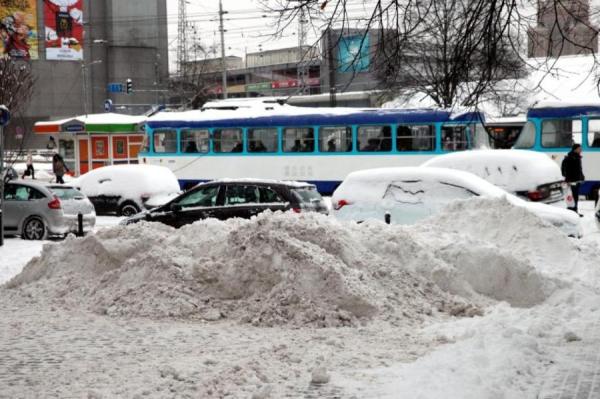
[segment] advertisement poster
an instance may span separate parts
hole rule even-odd
[[[368,71],[370,66],[369,41],[369,35],[365,36],[349,36],[341,38],[338,46],[339,50],[339,72],[363,72]]]
[[[0,34],[2,41],[1,56],[24,60],[38,59],[38,44],[37,11],[36,0],[0,0]]]
[[[45,45],[46,51],[46,59],[51,60],[83,60],[83,0],[44,0]]]

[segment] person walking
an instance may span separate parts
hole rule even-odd
[[[580,183],[585,180],[582,167],[582,148],[580,144],[573,144],[570,152],[565,157],[562,162],[561,167],[562,173],[565,178],[565,181],[570,185],[574,201],[574,207],[570,209],[578,213],[578,204]]]
[[[30,151],[28,151],[26,161],[26,169],[23,174],[22,178],[24,179],[26,175],[27,176],[31,176],[32,179],[35,179],[35,171],[34,171],[32,155]]]
[[[62,157],[58,154],[54,154],[53,157],[52,163],[53,171],[56,177],[56,183],[60,184],[64,184],[64,182],[63,177],[66,172],[70,172],[64,161]]]

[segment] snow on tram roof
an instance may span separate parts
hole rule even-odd
[[[572,118],[587,115],[600,115],[600,103],[596,102],[568,102],[548,101],[546,102],[541,102],[530,108],[527,114],[527,118]]]
[[[268,125],[288,125],[309,126],[317,124],[341,125],[356,124],[407,123],[446,122],[450,121],[471,123],[484,119],[483,115],[473,112],[453,113],[449,110],[427,109],[339,108],[320,108],[298,107],[287,105],[279,105],[271,107],[253,107],[232,109],[209,109],[202,111],[198,110],[179,112],[161,112],[149,118],[146,123],[151,128],[169,128],[192,127],[206,128],[215,126],[222,127],[234,127],[238,126],[257,127]]]

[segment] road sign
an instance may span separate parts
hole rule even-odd
[[[123,91],[124,85],[121,83],[109,83],[108,86],[108,92],[113,93],[122,93],[124,90]]]

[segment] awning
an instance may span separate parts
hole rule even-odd
[[[101,114],[90,114],[86,116],[81,116],[53,121],[41,121],[34,124],[34,133],[39,134],[79,133],[118,133],[139,132],[141,127],[147,118],[144,114],[135,116],[112,113],[103,113]]]

